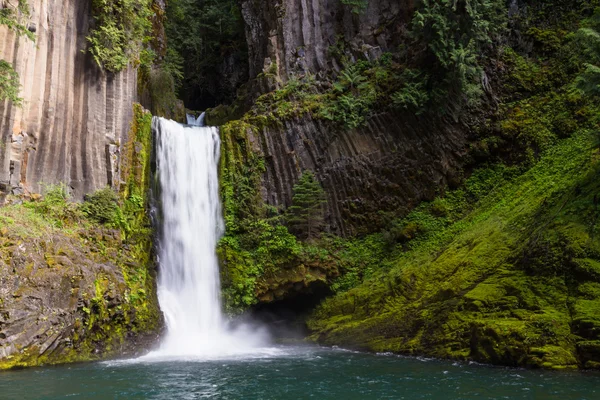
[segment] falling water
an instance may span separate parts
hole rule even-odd
[[[193,115],[189,114],[186,114],[187,124],[190,125],[203,127],[204,125],[205,116],[205,112],[202,112],[197,118]]]
[[[160,234],[158,294],[161,308],[165,316],[167,333],[159,350],[149,356],[178,357],[182,356],[209,357],[246,353],[261,345],[262,335],[247,328],[229,329],[221,311],[219,270],[216,249],[217,243],[223,232],[223,224],[218,186],[218,165],[220,153],[220,141],[218,129],[213,127],[187,126],[168,120],[154,117],[153,129],[157,136],[156,160],[160,186],[161,227]]]

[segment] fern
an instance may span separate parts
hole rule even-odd
[[[583,27],[578,30],[574,36],[575,42],[580,50],[581,57],[585,64],[585,69],[576,79],[575,84],[578,89],[587,95],[596,96],[600,96],[600,8],[595,11],[592,17],[584,21]]]
[[[483,92],[481,80],[483,70],[480,63],[485,50],[492,45],[493,39],[499,36],[506,28],[506,6],[503,0],[423,0],[421,6],[413,18],[411,35],[427,47],[423,59],[435,61],[426,67],[429,80],[426,86],[429,88],[428,97],[443,110],[453,114],[458,115],[463,107],[477,104]],[[405,104],[414,103],[419,98],[408,98]],[[402,100],[401,96],[397,96],[397,100]]]
[[[150,17],[152,13],[150,6],[151,0],[92,0],[93,13],[96,25],[91,31],[87,39],[90,45],[90,51],[96,63],[101,67],[112,72],[118,72],[124,69],[131,63],[139,62],[144,40],[151,28]]]

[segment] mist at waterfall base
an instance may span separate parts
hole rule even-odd
[[[188,126],[168,120],[155,117],[153,121],[153,130],[156,134],[156,158],[160,200],[158,297],[165,319],[167,330],[159,348],[146,356],[142,360],[182,358],[191,359],[209,359],[242,356],[258,356],[276,353],[276,349],[268,346],[268,336],[265,329],[254,325],[237,324],[235,328],[223,317],[220,296],[219,267],[215,249],[224,229],[219,193],[218,168],[220,153],[220,141],[218,129],[213,127],[202,127],[203,115],[197,119],[188,115]]]

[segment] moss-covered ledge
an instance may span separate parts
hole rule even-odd
[[[153,235],[147,211],[151,141],[151,115],[136,104],[128,142],[123,144],[121,163],[121,187],[118,195],[108,188],[89,196],[83,204],[71,203],[65,186],[48,187],[43,196],[37,195],[22,199],[12,198],[12,204],[0,209],[0,369],[103,359],[112,357],[131,356],[142,352],[157,340],[162,324],[162,319],[156,294],[156,274],[153,251]]]

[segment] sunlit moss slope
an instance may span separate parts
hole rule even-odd
[[[378,351],[387,351],[506,364],[559,368],[581,367],[598,367],[600,360],[600,244],[597,225],[599,213],[600,174],[593,134],[581,132],[550,149],[535,166],[523,175],[511,178],[509,173],[501,174],[489,191],[466,217],[412,241],[376,274],[357,287],[327,300],[319,307],[309,321],[313,339],[323,343],[349,346]],[[440,218],[451,211],[438,204]]]

